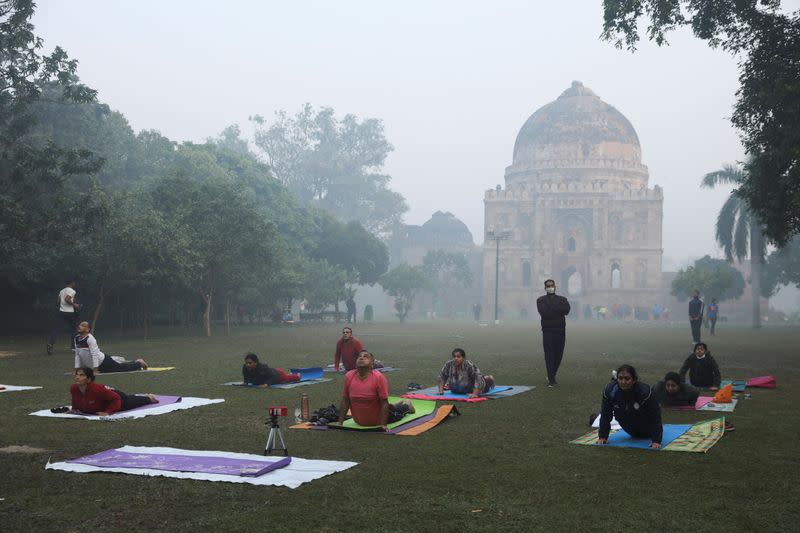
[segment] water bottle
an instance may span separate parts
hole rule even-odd
[[[305,422],[309,421],[310,418],[309,399],[308,395],[304,392],[301,396],[301,416],[303,421]]]
[[[301,415],[301,409],[300,407],[296,407],[294,411],[295,424],[296,423],[300,423],[303,421]]]
[[[617,379],[617,370],[612,370],[611,374],[612,376],[612,381],[616,381]]]

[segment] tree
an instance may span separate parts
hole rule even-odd
[[[324,259],[354,276],[356,281],[360,284],[374,285],[388,269],[389,263],[388,249],[384,243],[365,229],[359,222],[355,221],[343,224],[331,216],[327,223],[321,227],[316,246],[309,254],[313,257]]]
[[[751,268],[750,280],[753,300],[752,314],[753,328],[761,327],[761,315],[760,306],[762,271],[766,249],[761,223],[753,214],[747,201],[734,192],[728,198],[718,214],[716,225],[716,240],[723,248],[726,259],[731,263],[735,257],[740,262],[749,255]],[[742,184],[746,179],[746,171],[733,165],[723,165],[722,169],[706,174],[701,183],[701,187],[710,188],[724,184]]]
[[[695,261],[695,265],[679,271],[672,283],[671,294],[677,297],[680,301],[684,301],[692,295],[695,289],[699,290],[706,298],[715,298],[720,301],[739,298],[743,293],[745,283],[741,273],[724,260],[714,259],[707,255]]]
[[[379,282],[385,291],[395,299],[394,306],[397,316],[401,323],[405,321],[412,306],[414,298],[419,291],[428,287],[428,279],[422,270],[404,263],[396,267],[380,277]]]
[[[666,33],[680,27],[689,25],[696,37],[736,55],[739,61],[740,85],[731,121],[738,129],[750,159],[745,166],[744,180],[738,186],[737,195],[749,205],[752,212],[763,223],[765,236],[782,246],[800,230],[800,11],[784,13],[779,0],[720,1],[714,0],[604,0],[604,39],[614,41],[617,46],[634,50],[639,40],[639,18],[649,18],[648,38],[660,45],[667,43]]]
[[[275,122],[265,129],[263,117],[251,117],[257,127],[254,143],[265,155],[276,177],[305,203],[315,205],[328,211],[345,221],[358,220],[369,232],[387,234],[399,222],[407,207],[401,195],[388,189],[390,177],[380,173],[387,156],[394,149],[384,135],[382,120],[374,119],[359,120],[349,113],[340,120],[335,117],[333,108],[323,108],[317,111],[308,103],[302,110],[291,118],[283,111],[277,113]]]
[[[460,303],[464,304],[464,294],[463,290],[471,286],[473,281],[472,272],[464,254],[452,253],[437,249],[428,251],[424,257],[421,269],[428,278],[428,289],[436,300],[442,299],[450,312]]]
[[[87,150],[64,148],[32,131],[37,122],[32,105],[39,101],[46,86],[54,84],[60,89],[59,102],[62,107],[77,103],[94,101],[96,92],[79,83],[76,75],[77,61],[69,59],[65,51],[58,47],[49,55],[41,55],[42,40],[34,34],[34,27],[30,22],[35,6],[32,0],[1,0],[0,5],[0,246],[5,260],[0,261],[0,278],[6,286],[19,288],[42,282],[47,276],[50,265],[59,264],[69,241],[64,237],[96,221],[96,214],[91,212],[92,198],[86,196],[87,188],[74,190],[67,186],[67,180],[74,175],[96,171],[104,163]]]
[[[778,292],[783,285],[794,285],[800,288],[800,237],[796,237],[784,247],[770,253],[766,261],[763,272],[762,291],[762,296],[769,297]]]
[[[307,309],[311,312],[317,312],[326,309],[329,305],[333,305],[346,298],[348,292],[347,285],[351,280],[347,273],[338,266],[332,265],[324,260],[311,260],[306,262],[305,275],[305,280],[302,287],[302,294],[307,302]]]

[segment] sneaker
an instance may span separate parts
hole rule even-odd
[[[548,382],[548,385],[547,383],[548,388],[555,388],[557,386],[557,382],[553,381],[554,382]]]
[[[46,351],[47,355],[53,355],[53,344],[48,343],[46,347]]]
[[[412,382],[407,385],[407,390],[421,390],[422,388],[423,387],[419,384],[414,382]]]
[[[735,427],[733,423],[726,420],[725,422],[724,431],[726,432],[730,432],[735,430]]]
[[[415,408],[413,402],[409,399],[403,399],[402,403],[408,406],[408,413],[411,414],[415,413]]]

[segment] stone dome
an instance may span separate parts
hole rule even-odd
[[[574,161],[579,166],[584,167],[592,161],[633,166],[641,166],[641,150],[637,133],[628,119],[614,107],[604,102],[591,90],[577,80],[555,100],[540,108],[525,122],[516,139],[510,171],[517,172],[532,169],[552,167],[554,161],[559,161],[558,166],[572,166],[567,161]]]
[[[471,233],[467,226],[450,212],[436,211],[431,218],[422,225],[421,229],[423,237],[426,241],[465,245],[473,245],[473,238]]]

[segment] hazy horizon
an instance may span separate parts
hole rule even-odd
[[[83,81],[99,91],[99,98],[126,116],[135,130],[155,129],[174,140],[201,142],[236,122],[249,134],[248,116],[260,114],[271,124],[275,111],[297,112],[304,103],[334,108],[338,117],[347,114],[384,120],[386,137],[395,146],[384,169],[392,178],[390,187],[404,195],[410,207],[405,223],[422,224],[437,210],[450,211],[467,224],[477,244],[483,242],[483,193],[503,182],[518,130],[534,111],[555,99],[577,79],[630,119],[640,138],[644,164],[649,167],[650,185],[664,188],[664,270],[676,269],[705,254],[722,257],[714,238],[716,215],[731,189],[705,190],[698,187],[703,174],[745,158],[736,132],[729,122],[738,82],[736,59],[681,30],[670,35],[670,45],[660,48],[644,40],[634,55],[599,39],[603,22],[601,1],[535,5],[517,0],[486,5],[475,2],[409,2],[394,7],[365,1],[338,3],[314,1],[291,4],[244,1],[221,4],[202,1],[145,2],[39,1],[34,23],[48,50],[58,44],[80,62],[78,73]]]

